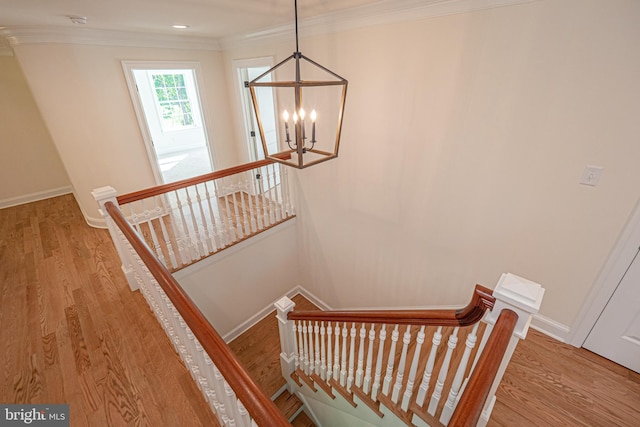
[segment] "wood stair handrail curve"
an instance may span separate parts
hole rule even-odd
[[[120,205],[130,203],[184,188],[233,175],[254,169],[266,166],[276,162],[269,159],[264,159],[228,168],[202,175],[166,184],[156,186],[119,196],[116,199]],[[290,153],[286,153],[277,157],[287,159],[291,157]]]
[[[466,306],[460,309],[402,310],[373,310],[339,311],[292,311],[288,313],[288,320],[305,320],[389,324],[437,326],[467,326],[472,325],[481,320],[487,310],[492,310],[495,303],[492,290],[481,285],[476,284],[471,302]]]
[[[518,316],[513,310],[503,309],[499,316],[483,351],[456,408],[448,425],[450,427],[472,427],[477,425],[494,381],[510,342],[514,330],[518,320]]]
[[[129,241],[156,280],[162,288],[202,346],[249,413],[259,426],[292,427],[268,396],[260,389],[242,363],[233,352],[176,280],[154,255],[145,242],[141,240],[136,232],[126,219],[118,207],[112,202],[105,202],[104,207],[115,223]]]

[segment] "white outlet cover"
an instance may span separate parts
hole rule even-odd
[[[595,166],[587,165],[584,170],[582,174],[579,182],[584,185],[595,186],[597,185],[602,175],[604,168],[600,166]]]

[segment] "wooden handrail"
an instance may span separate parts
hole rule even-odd
[[[117,201],[121,205],[141,200],[191,186],[240,173],[266,166],[276,162],[269,159],[264,159],[217,171],[195,177],[153,187],[122,195],[117,197]],[[291,156],[289,152],[278,157],[288,160]]]
[[[439,309],[429,310],[373,310],[351,311],[293,311],[288,313],[288,320],[307,320],[322,321],[395,324],[408,325],[443,326],[466,326],[474,324],[482,319],[485,312],[493,308],[495,300],[492,294],[492,290],[477,284],[471,301],[465,308],[446,310]]]
[[[504,309],[499,316],[483,351],[456,408],[448,425],[452,427],[475,427],[478,422],[492,386],[510,341],[519,316],[512,310]]]
[[[287,427],[291,426],[268,396],[264,393],[251,377],[246,369],[180,285],[140,238],[116,205],[111,202],[105,202],[104,207],[118,227],[129,241],[167,296],[172,302],[184,320],[238,397],[256,423],[261,426],[270,426]]]

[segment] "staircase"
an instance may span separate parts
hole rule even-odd
[[[266,318],[228,346],[169,271],[178,269],[291,217],[287,185],[270,188],[266,197],[275,202],[258,204],[242,195],[253,194],[250,186],[235,184],[244,182],[241,176],[271,164],[263,161],[118,197],[112,188],[96,189],[94,193],[122,261],[122,268],[132,290],[140,290],[221,425],[284,427],[292,425],[315,425],[360,427],[447,426],[485,426],[495,403],[495,393],[519,339],[524,339],[533,315],[540,306],[545,289],[538,284],[508,273],[503,275],[493,291],[477,284],[471,303],[460,309],[357,311],[321,311],[304,300],[293,301],[285,297],[275,304],[277,314]],[[212,203],[219,191],[236,198],[249,209],[230,209],[224,196],[224,213]],[[129,218],[119,208],[128,204]],[[152,240],[145,242],[145,232]]]

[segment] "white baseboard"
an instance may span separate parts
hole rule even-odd
[[[0,200],[0,209],[2,209],[20,205],[38,201],[71,193],[74,191],[71,186],[62,187],[48,190],[29,194],[6,199]]]
[[[540,314],[536,314],[533,318],[530,327],[544,334],[561,342],[567,342],[570,333],[570,329],[568,326],[555,321],[554,320]]]

